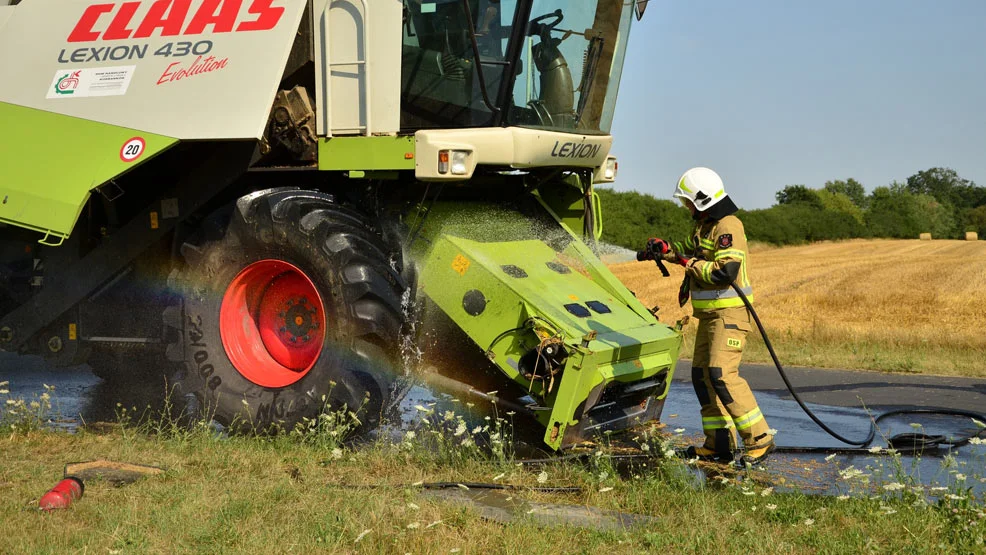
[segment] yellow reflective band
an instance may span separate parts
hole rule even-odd
[[[707,249],[714,249],[714,242],[710,240],[702,239],[700,239],[700,246]]]
[[[683,177],[680,181],[678,187],[683,191],[687,193],[692,193],[692,192],[685,184],[685,178]]]
[[[716,260],[727,257],[734,257],[739,258],[744,261],[745,257],[745,253],[743,251],[734,249],[725,250],[717,251],[715,255]]]
[[[711,270],[712,264],[708,263],[703,265],[702,272],[703,280],[707,282],[707,283],[711,283]]]
[[[719,198],[724,195],[724,190],[720,189],[714,196],[714,198]]]
[[[692,299],[691,305],[692,303],[693,308],[702,309],[708,309],[727,308],[744,306],[742,298],[738,297],[727,298],[712,300],[698,300]],[[747,296],[751,304],[755,301],[752,295]]]
[[[734,423],[730,418],[724,417],[703,417],[703,430],[728,429],[734,428]]]
[[[745,430],[751,427],[760,421],[765,420],[759,408],[756,408],[739,419],[735,420],[737,429],[740,430]]]

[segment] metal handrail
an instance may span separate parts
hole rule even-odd
[[[329,54],[327,89],[331,88],[332,73],[331,69],[336,66],[343,66],[350,65],[363,66],[365,83],[363,90],[366,124],[356,126],[355,129],[363,129],[366,136],[371,136],[371,75],[368,61],[370,56],[368,39],[369,31],[369,3],[365,0],[359,0],[363,9],[362,18],[363,23],[362,34],[362,46],[365,59],[348,62],[335,62],[331,61],[330,39],[326,38],[325,44]],[[331,107],[329,105],[327,117],[328,126],[327,135],[332,136],[331,113]],[[330,0],[327,12],[329,16],[329,27],[331,27],[331,16],[332,6],[335,0]],[[333,97],[329,95],[330,103]]]

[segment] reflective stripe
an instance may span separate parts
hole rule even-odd
[[[703,430],[727,429],[731,429],[735,427],[734,423],[730,417],[703,417]]]
[[[720,198],[724,193],[724,189],[720,189],[716,194],[715,192],[714,198]]]
[[[755,424],[764,419],[764,418],[759,408],[759,406],[741,417],[735,420],[736,427],[740,430],[745,430],[751,427]]]
[[[692,192],[685,184],[685,179],[683,176],[678,185],[681,190],[687,193],[692,193]]]
[[[740,250],[730,249],[728,250],[723,250],[715,252],[715,259],[717,260],[721,258],[728,257],[736,257],[745,260],[745,253]]]
[[[694,300],[709,300],[735,298],[740,296],[731,288],[724,288],[726,289],[704,290],[693,290],[690,297]],[[750,286],[739,288],[743,293],[749,297],[752,293],[752,287]]]
[[[692,307],[698,309],[712,309],[738,307],[744,306],[743,300],[738,297],[734,298],[709,300],[692,300]],[[747,297],[752,305],[754,302],[754,297],[751,295]]]
[[[699,241],[701,247],[710,250],[714,250],[714,242],[709,240],[704,239],[700,239]]]

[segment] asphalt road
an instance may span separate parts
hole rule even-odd
[[[786,373],[801,398],[806,402],[837,407],[861,407],[880,408],[897,407],[946,408],[982,412],[986,412],[986,379],[948,377],[864,371],[785,367]],[[740,374],[750,385],[753,390],[776,395],[782,399],[793,399],[774,366],[749,364],[740,366]],[[691,363],[683,360],[677,364],[674,380],[691,383]]]

